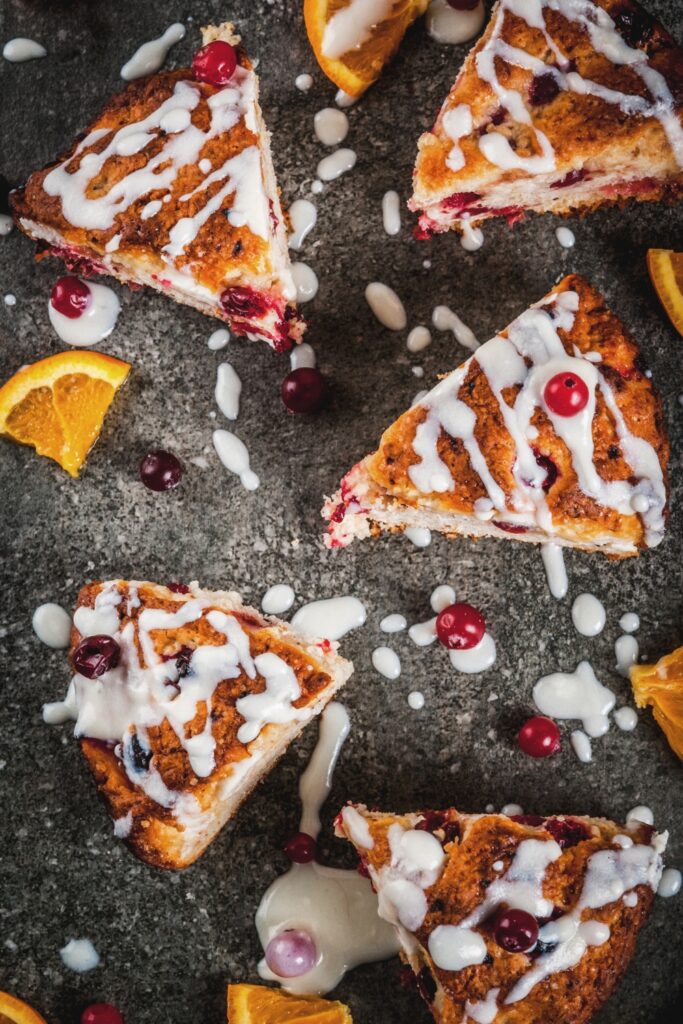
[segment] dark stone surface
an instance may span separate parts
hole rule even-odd
[[[348,797],[395,809],[454,803],[468,811],[516,800],[529,812],[583,812],[621,817],[638,802],[652,805],[659,827],[672,827],[670,863],[681,863],[681,769],[648,711],[630,736],[615,729],[594,745],[594,764],[581,767],[568,746],[547,764],[527,760],[513,747],[514,732],[529,709],[532,684],[540,675],[590,657],[600,677],[625,701],[630,687],[613,670],[618,618],[627,609],[639,611],[641,649],[650,659],[681,643],[681,342],[662,313],[648,280],[644,258],[647,246],[681,247],[681,212],[656,206],[607,211],[573,224],[578,242],[571,252],[558,247],[553,218],[531,218],[511,231],[501,223],[487,228],[484,249],[468,256],[453,236],[419,244],[411,239],[407,213],[398,239],[383,235],[379,201],[388,187],[407,197],[417,135],[431,123],[467,48],[440,49],[419,26],[411,32],[391,69],[352,112],[348,144],[358,149],[358,166],[319,198],[319,224],[302,253],[321,277],[308,335],[335,387],[328,412],[311,420],[286,416],[278,392],[288,363],[262,346],[236,342],[216,356],[205,345],[215,323],[154,294],[121,292],[123,314],[104,350],[133,362],[133,376],[110,414],[80,482],[23,447],[2,443],[3,543],[0,818],[2,861],[0,986],[33,1001],[53,1024],[76,1024],[80,1007],[95,998],[114,1001],[125,1011],[128,1024],[222,1022],[226,981],[254,979],[259,949],[252,918],[262,891],[286,866],[279,848],[298,823],[297,779],[316,737],[311,727],[195,867],[181,874],[162,874],[137,863],[115,839],[68,729],[42,725],[41,703],[61,697],[69,680],[64,656],[41,646],[31,631],[31,611],[45,599],[71,606],[83,581],[120,575],[164,581],[197,578],[207,586],[235,585],[254,603],[270,583],[289,580],[303,600],[349,591],[368,603],[368,624],[342,645],[357,670],[344,695],[355,726],[341,759],[325,822]],[[512,543],[450,543],[438,538],[422,552],[401,538],[363,544],[337,555],[321,545],[320,500],[420,388],[409,364],[424,365],[426,385],[463,358],[463,351],[443,334],[419,357],[408,356],[403,339],[376,324],[363,299],[364,285],[375,277],[398,288],[413,323],[428,323],[434,304],[448,302],[485,339],[571,269],[587,274],[639,339],[664,398],[673,443],[671,529],[663,546],[640,559],[617,565],[581,554],[570,555],[571,597],[557,604],[548,593],[538,551]],[[47,44],[49,58],[17,66],[2,61],[2,172],[15,184],[69,143],[119,82],[119,68],[140,43],[191,14],[188,37],[171,52],[174,65],[188,59],[199,41],[196,26],[233,16],[262,68],[263,102],[285,201],[304,195],[323,151],[312,134],[312,116],[335,95],[308,50],[298,2],[25,2],[6,0],[0,9],[0,40],[26,34]],[[417,650],[404,636],[388,640],[404,660],[402,677],[392,684],[375,675],[369,661],[382,615],[400,610],[413,622],[428,617],[430,589],[447,580],[486,613],[500,650],[496,667],[483,677],[458,676],[439,649]],[[60,267],[52,260],[35,265],[29,243],[16,232],[0,241],[1,291],[17,294],[14,309],[0,303],[1,375],[62,348],[47,319],[46,298]],[[624,982],[599,1019],[604,1024],[663,1021],[680,983],[681,903],[659,899]],[[233,362],[245,385],[237,433],[248,442],[262,488],[250,495],[218,465],[210,449],[215,367],[224,357]],[[357,969],[338,988],[359,1023],[427,1020],[416,998],[400,989],[396,962]],[[137,462],[149,445],[173,448],[185,461],[207,450],[210,470],[188,466],[183,487],[167,496],[146,492],[136,478]],[[596,593],[608,607],[608,626],[597,640],[580,639],[570,624],[571,598],[586,588]],[[81,977],[64,969],[57,951],[71,936],[90,936],[103,957],[100,969]],[[681,35],[683,25],[677,0],[652,0],[650,7]],[[349,860],[326,826],[322,846],[329,863]],[[294,88],[295,75],[308,69],[316,81],[307,97]],[[427,707],[416,714],[405,703],[411,689],[423,689]]]

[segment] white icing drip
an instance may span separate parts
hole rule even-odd
[[[628,706],[623,706],[614,712],[614,721],[620,730],[628,732],[632,731],[636,728],[638,721],[637,713],[634,709]]]
[[[315,226],[317,219],[317,211],[315,205],[308,200],[298,198],[291,206],[289,210],[289,217],[292,229],[289,238],[289,248],[297,251],[301,249],[306,238]]]
[[[344,108],[348,108],[354,105],[357,101],[358,97],[351,96],[341,89],[339,89],[335,95],[335,102],[338,107]]]
[[[322,54],[332,60],[336,60],[352,50],[358,49],[371,38],[375,26],[389,16],[394,6],[394,0],[352,0],[349,4],[336,12],[326,24],[322,41]]]
[[[663,872],[657,890],[657,895],[664,898],[670,898],[678,894],[681,890],[682,878],[681,873],[678,869],[670,868],[666,868]]]
[[[439,585],[433,591],[430,597],[430,605],[433,611],[437,614],[456,602],[456,591],[449,585]]]
[[[483,0],[479,0],[472,10],[458,10],[449,6],[447,0],[432,0],[426,16],[428,30],[433,39],[442,44],[457,45],[473,39],[480,31],[484,23],[486,13]]]
[[[469,327],[463,323],[459,316],[455,313],[447,306],[443,305],[436,307],[433,312],[432,321],[435,328],[440,331],[444,331],[451,330],[459,344],[472,351],[479,347],[479,343],[476,337]]]
[[[6,306],[11,307],[15,306],[17,302],[16,295],[9,293],[4,295],[4,302]]]
[[[493,1024],[497,1015],[498,1009],[497,998],[500,991],[499,987],[489,990],[483,1001],[473,1002],[467,1001],[465,1009],[468,1017],[477,1024]]]
[[[387,616],[380,621],[380,631],[387,633],[394,633],[406,630],[407,622],[404,616],[399,614],[394,613]]]
[[[319,286],[318,278],[314,270],[308,264],[298,261],[292,264],[291,269],[292,276],[296,290],[296,295],[298,303],[306,303],[312,300],[316,296]]]
[[[212,437],[215,450],[222,464],[231,472],[239,476],[242,486],[247,490],[252,491],[258,489],[260,482],[259,477],[251,470],[249,453],[244,443],[231,432],[226,430],[215,430]]]
[[[459,144],[459,140],[471,133],[473,126],[471,110],[468,104],[460,104],[447,110],[442,117],[442,127],[444,131],[454,144],[446,160],[446,165],[451,171],[456,172],[463,168],[465,164],[465,156]]]
[[[430,620],[412,625],[408,630],[408,634],[413,643],[419,647],[429,646],[435,641],[437,636],[436,629],[436,616]]]
[[[577,632],[586,637],[593,637],[599,635],[604,628],[606,620],[606,614],[604,606],[593,594],[585,593],[578,595],[572,606],[572,621]]]
[[[386,234],[390,236],[399,235],[401,228],[400,203],[399,194],[392,190],[385,193],[382,200],[382,209],[383,227]]]
[[[561,847],[553,840],[526,839],[521,842],[517,848],[513,859],[506,873],[493,881],[487,889],[484,900],[465,918],[459,923],[462,928],[474,928],[487,918],[499,905],[504,904],[511,908],[524,910],[538,918],[548,918],[554,909],[552,903],[543,896],[543,881],[547,867],[561,856]]]
[[[357,161],[357,156],[354,150],[347,148],[341,148],[320,161],[317,167],[317,178],[324,182],[329,182],[336,179],[353,168]]]
[[[345,828],[351,840],[355,845],[365,849],[372,849],[374,846],[374,841],[371,835],[367,820],[352,806],[347,806],[342,811],[342,817]]]
[[[309,91],[313,84],[313,79],[311,75],[307,73],[301,73],[295,78],[295,87],[304,93]]]
[[[562,226],[555,229],[555,233],[558,243],[564,248],[572,248],[575,244],[576,239],[574,234],[569,228]]]
[[[581,730],[576,730],[571,733],[570,739],[572,747],[579,760],[583,763],[590,763],[592,760],[592,747],[590,738]]]
[[[376,671],[387,679],[394,680],[400,676],[401,672],[401,663],[398,654],[387,646],[382,646],[375,649],[372,653],[372,664]]]
[[[639,648],[638,642],[634,636],[630,635],[622,635],[616,640],[615,645],[616,668],[620,675],[628,678],[631,667],[637,663]]]
[[[254,660],[255,667],[266,682],[266,689],[260,693],[253,693],[238,699],[235,706],[237,711],[245,718],[245,723],[238,728],[237,737],[242,744],[247,744],[255,739],[267,724],[282,724],[290,722],[300,717],[300,712],[292,705],[301,695],[301,690],[295,674],[290,666],[279,657],[270,651],[257,656]]]
[[[627,612],[619,619],[619,628],[625,633],[632,633],[637,631],[640,626],[640,617],[634,612]]]
[[[60,312],[48,300],[48,311],[50,322],[62,341],[69,345],[80,347],[89,347],[97,344],[109,336],[114,329],[120,310],[120,302],[115,292],[107,286],[91,282],[87,284],[90,293],[89,304],[80,316],[71,319]]]
[[[599,682],[589,662],[583,660],[573,673],[558,672],[541,678],[534,687],[533,692],[534,703],[542,714],[558,719],[577,719],[582,721],[584,730],[590,737],[595,738],[604,735],[610,726],[608,716],[615,704],[615,694]]]
[[[230,339],[230,334],[228,330],[224,328],[219,328],[210,335],[207,343],[210,350],[215,351],[223,349],[228,343]]]
[[[121,77],[127,81],[156,72],[161,68],[172,46],[185,37],[186,31],[184,26],[180,23],[173,23],[160,37],[142,44],[130,59],[121,67]]]
[[[635,821],[636,823],[640,822],[649,825],[654,825],[654,815],[651,809],[644,805],[638,805],[630,810],[626,816],[626,821],[627,825],[631,822]]]
[[[541,553],[550,592],[555,599],[560,600],[566,596],[568,589],[568,579],[564,559],[564,552],[562,546],[552,543],[547,543],[541,546]]]
[[[222,414],[228,419],[232,421],[237,419],[239,412],[239,403],[242,386],[241,381],[233,366],[227,362],[219,364],[215,389],[215,400]]]
[[[334,107],[327,107],[317,112],[314,116],[314,131],[319,142],[328,147],[336,146],[342,142],[348,134],[349,128],[349,119],[342,109]]]
[[[415,546],[419,548],[425,548],[431,544],[431,532],[428,528],[420,527],[407,527],[404,532],[405,537]]]
[[[310,344],[303,342],[293,348],[290,354],[290,365],[292,370],[299,368],[314,368],[316,365],[316,357],[315,352]]]
[[[487,953],[487,947],[483,938],[479,933],[460,926],[446,925],[439,925],[431,932],[428,942],[429,952],[436,966],[446,971],[459,971],[466,967],[483,963]]]
[[[452,665],[459,673],[474,674],[485,671],[496,662],[496,647],[494,638],[486,631],[479,643],[472,648],[464,650],[449,650],[448,655]]]
[[[473,227],[470,222],[469,215],[463,214],[461,222],[462,232],[460,239],[461,247],[470,252],[476,251],[481,248],[484,242],[484,238],[483,231],[478,227]]]
[[[429,329],[422,325],[418,325],[409,332],[406,343],[407,350],[414,354],[422,351],[431,344],[432,338]]]
[[[71,939],[60,951],[60,956],[65,966],[76,973],[85,973],[98,967],[100,963],[100,957],[92,942],[88,939]]]
[[[372,282],[365,288],[365,298],[373,313],[382,325],[393,331],[399,331],[405,329],[407,322],[407,315],[403,304],[396,292],[386,285],[380,282]]]
[[[39,640],[44,644],[54,649],[65,649],[69,646],[72,621],[68,612],[58,604],[50,602],[40,605],[35,609],[32,619],[32,626]]]
[[[295,593],[291,586],[284,584],[277,584],[268,588],[263,597],[261,603],[262,610],[267,614],[280,615],[288,611],[293,605],[295,598]]]
[[[311,184],[310,189],[312,194],[318,195],[322,193],[324,189],[324,183],[318,179],[314,179]]]
[[[318,956],[315,966],[305,974],[295,978],[284,979],[271,972],[264,959],[257,965],[261,978],[277,982],[293,993],[324,994],[336,986],[346,972],[358,964],[386,959],[397,952],[398,944],[393,929],[380,919],[377,912],[378,903],[369,882],[355,871],[347,871],[325,867],[315,862],[294,865],[270,886],[259,904],[255,921],[262,947],[266,949],[271,939],[287,929],[301,929],[308,933],[314,941]],[[350,727],[348,716],[342,705],[332,702],[321,715],[319,741],[298,786],[303,807],[299,829],[316,838],[320,829],[320,810],[330,788],[334,766]],[[359,823],[360,815],[348,806],[343,813],[348,828],[364,847],[373,845],[368,830]]]
[[[366,608],[358,598],[351,596],[343,596],[334,598],[315,601],[305,605],[298,609],[291,621],[292,627],[301,633],[312,637],[338,641],[350,631],[364,625],[367,615]]]
[[[12,63],[19,63],[47,56],[47,50],[42,45],[35,41],[25,37],[16,37],[5,43],[2,51],[4,59]]]
[[[408,696],[408,703],[411,709],[416,710],[421,710],[425,704],[425,699],[423,694],[419,691],[412,691]]]

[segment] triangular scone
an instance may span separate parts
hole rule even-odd
[[[25,186],[11,195],[12,212],[20,228],[76,273],[105,273],[132,285],[147,285],[228,323],[235,333],[265,340],[278,351],[300,341],[304,326],[295,306],[296,291],[290,269],[287,235],[270,153],[270,136],[264,125],[258,99],[258,79],[230,24],[204,30],[204,43],[222,40],[236,46],[238,65],[229,83],[222,87],[195,80],[191,69],[164,71],[135,81],[113,99],[64,157],[31,176]]]
[[[337,834],[353,842],[378,894],[380,915],[397,927],[404,958],[435,1019],[443,1024],[532,1024],[584,1024],[610,996],[633,954],[638,932],[648,916],[662,870],[661,856],[668,836],[656,834],[650,826],[634,821],[623,827],[605,819],[461,814],[454,809],[401,815],[377,813],[350,805],[336,819]],[[540,928],[536,944],[526,952],[512,952],[500,945],[499,913],[512,909],[525,910]]]
[[[667,465],[669,452],[660,400],[642,366],[637,345],[616,316],[606,308],[602,296],[580,276],[565,277],[552,292],[476,352],[385,431],[378,450],[348,472],[337,494],[326,501],[322,514],[330,522],[326,543],[333,548],[382,531],[424,527],[450,535],[487,536],[576,547],[620,558],[661,542],[667,519]],[[552,414],[545,401],[546,384],[562,373],[580,378],[587,391],[587,405],[574,416]]]
[[[302,636],[285,624],[243,605],[237,593],[203,591],[194,583],[182,593],[157,584],[116,580],[83,587],[74,616],[71,658],[85,636],[112,635],[120,648],[120,662],[95,680],[75,673],[64,703],[45,706],[46,721],[76,720],[75,734],[114,822],[116,831],[138,857],[157,867],[182,868],[195,861],[305,726],[322,709],[352,673],[352,664],[337,655],[335,643]]]
[[[411,209],[421,212],[420,227],[424,233],[441,232],[500,215],[513,222],[528,210],[566,214],[574,210],[587,211],[624,199],[653,200],[680,198],[683,192],[683,53],[668,33],[636,3],[625,0],[498,0],[485,33],[469,54],[432,130],[420,138]]]

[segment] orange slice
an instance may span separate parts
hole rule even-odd
[[[636,703],[638,707],[652,706],[655,720],[664,732],[673,751],[683,760],[683,647],[679,647],[671,653],[662,657],[655,665],[634,665],[629,672]]]
[[[76,349],[62,352],[22,368],[0,389],[0,433],[34,447],[38,453],[54,460],[72,476],[76,477],[89,451],[99,436],[104,418],[117,390],[124,382],[130,370],[130,364],[100,353]]]
[[[396,52],[407,29],[428,8],[429,0],[356,0],[304,0],[304,16],[308,37],[318,62],[327,77],[352,98],[357,98],[379,77],[384,66]]]
[[[649,249],[647,253],[647,264],[650,276],[658,296],[676,330],[683,336],[683,253],[662,249]]]
[[[24,1002],[4,992],[0,992],[0,1024],[46,1024],[44,1018]]]
[[[352,1018],[349,1010],[344,1004],[315,997],[294,996],[281,990],[258,985],[244,984],[230,984],[228,988],[228,1024],[301,1024],[352,1024]]]

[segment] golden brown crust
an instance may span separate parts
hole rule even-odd
[[[633,829],[603,819],[557,816],[535,826],[500,815],[464,815],[455,810],[421,812],[404,816],[368,813],[361,807],[374,843],[371,849],[356,847],[373,879],[391,860],[387,830],[396,823],[405,828],[426,828],[440,839],[448,858],[440,879],[426,891],[428,910],[424,922],[415,934],[420,945],[418,960],[434,976],[444,996],[431,1007],[439,1024],[460,1024],[465,1018],[465,1003],[483,1001],[492,989],[499,988],[497,1024],[585,1024],[611,995],[633,954],[638,933],[649,914],[654,897],[653,889],[646,884],[636,886],[637,905],[629,906],[621,899],[583,915],[610,926],[610,937],[602,946],[589,946],[576,966],[556,973],[538,983],[524,1000],[506,1005],[504,1001],[517,981],[533,966],[533,955],[506,952],[495,942],[490,920],[478,927],[486,942],[488,956],[486,962],[456,971],[445,971],[435,966],[427,950],[429,936],[439,925],[458,924],[483,902],[488,886],[509,866],[520,843],[527,839],[557,840],[563,829],[569,838],[559,859],[548,866],[542,888],[544,897],[553,903],[557,917],[572,910],[580,897],[588,859],[600,849],[619,848],[612,843],[617,834],[627,834],[634,842],[649,845],[653,829],[640,823]],[[337,820],[337,833],[351,839],[340,816]]]
[[[186,752],[168,720],[146,730],[148,747],[155,767],[169,791],[194,796],[200,810],[209,816],[224,784],[230,780],[234,768],[251,756],[257,744],[260,758],[270,765],[286,750],[287,742],[278,751],[261,751],[264,744],[274,748],[282,728],[276,725],[266,725],[253,745],[238,741],[237,732],[244,720],[234,707],[238,698],[265,690],[265,680],[258,674],[252,679],[242,669],[238,677],[219,682],[211,703],[212,734],[216,742],[214,771],[204,779],[194,772]],[[116,821],[128,818],[127,844],[140,858],[158,867],[184,867],[198,857],[206,844],[193,847],[189,858],[184,843],[185,826],[173,810],[160,806],[129,778],[115,744],[85,737],[79,742],[111,817]],[[306,643],[248,608],[241,608],[231,613],[248,637],[252,657],[268,651],[280,656],[294,671],[302,694],[292,705],[300,710],[331,698],[334,689],[343,682],[333,676],[348,665],[332,653],[329,643]],[[204,616],[214,607],[225,612],[225,604],[209,601],[202,617],[178,628],[148,631],[161,660],[175,660],[178,656],[187,657],[200,645],[218,646],[225,643],[225,636],[212,628]],[[179,594],[157,584],[116,582],[123,599],[117,607],[121,630],[130,622],[135,623],[146,607],[173,612],[197,594]],[[103,585],[98,582],[83,586],[76,607],[92,608]],[[186,738],[198,734],[206,724],[207,704],[199,702],[196,716],[186,728]],[[72,629],[70,656],[83,638],[74,625]],[[141,665],[146,664],[137,629],[134,642]],[[134,586],[140,603],[135,607],[127,600]],[[240,804],[263,773],[259,774],[239,799]],[[304,727],[304,719],[294,727],[294,735]]]
[[[487,30],[469,54],[432,131],[424,134],[419,142],[412,209],[423,210],[455,194],[484,192],[494,184],[511,183],[530,177],[525,169],[502,170],[488,161],[479,149],[480,136],[494,131],[507,136],[519,156],[526,157],[541,153],[531,127],[516,122],[502,109],[493,88],[477,74],[476,57],[491,39],[499,9],[494,8]],[[619,105],[592,95],[563,90],[549,102],[535,105],[526,101],[535,128],[547,137],[555,153],[554,179],[560,182],[566,173],[581,167],[596,172],[607,166],[626,166],[633,157],[644,170],[642,187],[632,195],[639,200],[678,199],[683,191],[683,174],[677,163],[663,127],[656,117],[625,113]],[[587,33],[580,26],[549,7],[544,10],[547,28],[569,63],[583,78],[612,90],[651,99],[643,80],[628,64],[616,64],[594,49]],[[665,29],[631,0],[594,0],[613,17],[634,12],[646,22],[642,40],[629,41],[647,53],[650,66],[664,77],[673,96],[676,115],[683,124],[683,52]],[[506,12],[500,38],[549,64],[555,64],[542,32],[511,12]],[[470,106],[474,130],[459,141],[466,162],[459,171],[450,170],[446,162],[453,145],[443,126],[443,113],[463,103]],[[528,97],[533,76],[531,71],[497,60],[496,68],[501,85]],[[590,211],[606,203],[623,201],[627,196],[596,191],[574,203],[569,193],[564,214],[577,206]],[[552,198],[562,205],[564,193],[559,188]]]
[[[666,479],[669,450],[660,398],[641,366],[639,348],[616,315],[606,308],[603,297],[585,279],[573,274],[563,279],[551,294],[574,290],[579,296],[579,307],[570,332],[559,331],[566,350],[572,355],[574,345],[582,352],[597,352],[601,355],[600,369],[610,385],[629,430],[655,447]],[[390,497],[415,508],[427,501],[432,509],[472,516],[476,499],[487,495],[483,483],[472,467],[463,443],[442,430],[437,451],[449,470],[455,485],[452,491],[422,495],[408,476],[409,467],[420,460],[413,448],[415,433],[427,412],[417,406],[404,414],[383,434],[378,451],[364,462],[373,482]],[[539,434],[533,445],[539,456],[549,459],[558,468],[557,478],[545,495],[558,535],[589,544],[595,537],[609,534],[643,548],[645,532],[638,516],[625,516],[596,502],[580,489],[567,445],[556,435],[545,412],[537,406],[531,421]],[[486,377],[476,361],[476,352],[458,397],[476,412],[476,438],[491,474],[510,500],[514,490],[513,467],[515,459],[515,445],[505,426],[499,406]],[[633,471],[624,458],[611,413],[598,392],[593,432],[596,471],[605,481],[628,480]],[[511,404],[519,389],[511,387],[503,397]]]

